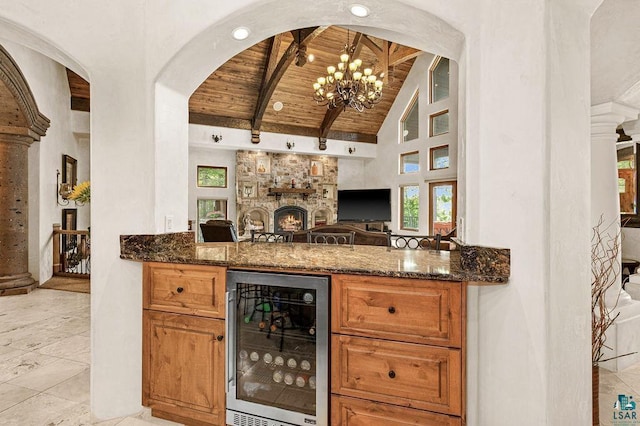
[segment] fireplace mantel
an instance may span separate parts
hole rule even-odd
[[[279,200],[283,194],[301,194],[305,201],[309,195],[316,193],[316,189],[298,188],[269,188],[269,192],[267,195],[276,197],[276,200]]]

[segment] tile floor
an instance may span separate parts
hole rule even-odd
[[[77,426],[95,424],[102,426],[147,426],[152,425],[175,426],[179,424],[151,417],[147,409],[134,416],[92,423],[89,406],[90,338],[90,294],[44,289],[38,289],[27,295],[0,297],[0,425],[23,426]],[[640,363],[617,374],[601,369],[600,382],[600,413],[602,426],[617,425],[613,419],[613,405],[619,394],[631,395],[640,400]]]
[[[147,409],[134,416],[95,423],[91,422],[89,389],[90,355],[90,294],[46,289],[38,289],[29,294],[0,297],[0,426],[75,426],[95,424],[102,426],[114,426],[179,425],[175,423],[151,417]]]
[[[600,394],[599,398],[600,418],[600,422],[601,426],[625,425],[640,425],[640,419],[632,420],[628,419],[614,420],[614,405],[620,394],[632,396],[634,401],[640,401],[640,362],[626,369],[616,373],[600,368]],[[635,414],[635,412],[628,414]]]

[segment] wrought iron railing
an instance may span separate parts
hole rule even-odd
[[[59,224],[53,224],[53,275],[84,278],[90,278],[90,239],[88,230],[62,230]]]

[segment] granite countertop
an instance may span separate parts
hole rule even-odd
[[[121,253],[120,257],[127,260],[224,266],[228,267],[261,270],[282,270],[321,273],[336,273],[460,281],[486,285],[507,283],[510,271],[510,250],[466,245],[457,240],[458,251],[406,250],[377,246],[356,245],[352,246],[311,245],[306,243],[255,243],[247,242],[225,243],[194,243],[192,232],[179,233],[151,235],[124,235],[120,237]]]

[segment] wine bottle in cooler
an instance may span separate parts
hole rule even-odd
[[[287,385],[291,385],[294,383],[295,379],[293,374],[288,372],[284,374],[284,383]]]

